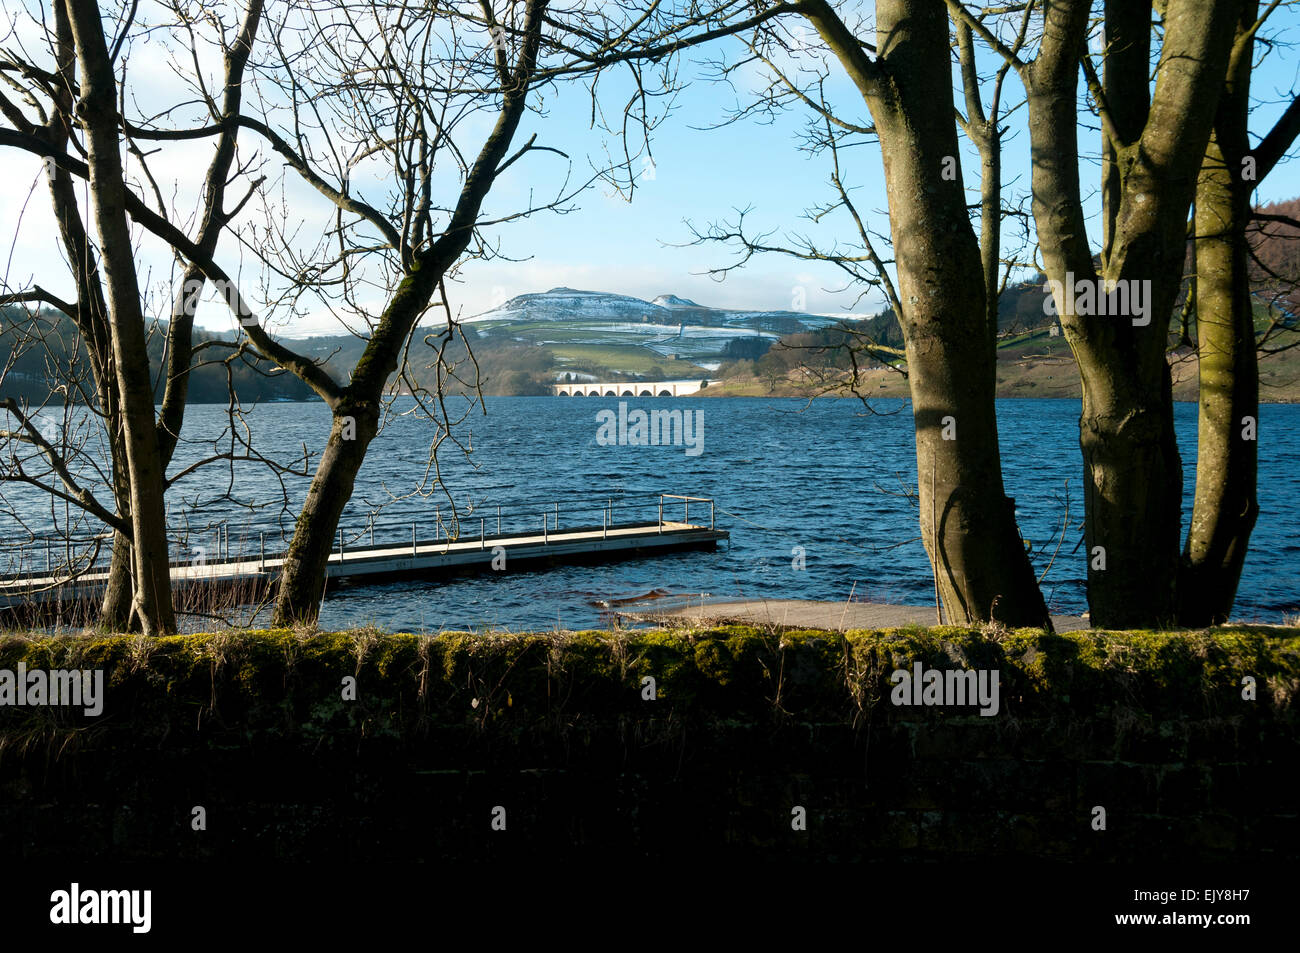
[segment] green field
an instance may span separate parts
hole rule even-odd
[[[707,377],[709,372],[693,363],[683,360],[670,360],[660,354],[637,345],[546,345],[547,350],[553,354],[560,368],[572,366],[597,373],[602,369],[625,374],[650,375],[662,371],[665,379]]]

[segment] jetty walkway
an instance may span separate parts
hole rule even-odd
[[[571,523],[560,529],[560,503],[528,508],[532,527],[520,528],[519,513],[511,514],[512,528],[503,528],[501,507],[492,515],[459,520],[457,532],[444,534],[441,518],[434,525],[435,537],[421,539],[416,523],[410,523],[410,540],[393,541],[394,527],[386,527],[390,541],[375,543],[375,526],[369,527],[371,545],[347,547],[342,530],[328,561],[327,575],[331,585],[372,583],[395,578],[447,574],[571,562],[602,562],[679,550],[711,550],[730,533],[716,528],[712,498],[657,493],[647,502],[616,501],[619,511],[651,509],[646,518],[615,522],[615,500],[597,509],[565,513]],[[212,587],[238,588],[250,592],[263,591],[277,578],[285,563],[285,552],[265,552],[265,534],[259,534],[257,551],[229,556],[228,528],[225,549],[218,542],[217,557],[173,561],[170,570],[173,587],[182,590]],[[91,599],[106,583],[107,566],[94,565],[77,574],[29,570],[0,577],[0,609]],[[43,551],[33,547],[33,556]]]

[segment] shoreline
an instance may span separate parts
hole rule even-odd
[[[982,624],[939,620],[936,607],[867,602],[839,602],[799,599],[726,599],[691,603],[688,596],[686,601],[676,605],[613,613],[616,617],[672,627],[729,624],[772,626],[780,628],[839,631],[892,629],[913,625],[929,626],[944,625],[977,628]],[[1089,622],[1083,617],[1052,613],[1052,623],[1057,633],[1090,630]]]

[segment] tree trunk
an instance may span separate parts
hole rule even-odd
[[[1088,0],[1071,0],[1046,7],[1042,51],[1026,72],[1031,138],[1033,205],[1042,256],[1065,334],[1078,364],[1083,391],[1080,438],[1085,474],[1085,536],[1088,564],[1088,594],[1094,627],[1172,626],[1176,617],[1182,484],[1181,467],[1173,426],[1172,389],[1166,352],[1170,315],[1181,284],[1186,225],[1199,161],[1209,135],[1217,92],[1228,58],[1235,0],[1221,0],[1211,6],[1169,0],[1165,13],[1165,40],[1154,95],[1147,97],[1147,48],[1136,33],[1150,28],[1150,3],[1107,3],[1108,41],[1113,17],[1117,41],[1109,43],[1106,63],[1103,204],[1104,244],[1100,271],[1094,265],[1083,217],[1078,180],[1076,89],[1090,6]],[[1142,293],[1146,313],[1102,314],[1097,307],[1075,309],[1074,284],[1082,281],[1096,292],[1098,279]]]
[[[325,450],[319,462],[296,526],[281,574],[272,624],[278,626],[314,623],[318,617],[326,581],[329,557],[344,509],[349,500],[369,445],[378,432],[382,394],[388,379],[396,368],[407,335],[428,303],[444,269],[437,260],[415,268],[401,281],[354,371],[352,382],[333,404],[333,422]]]
[[[48,176],[52,204],[64,249],[75,278],[77,293],[76,313],[72,316],[86,348],[110,452],[112,489],[117,516],[130,521],[130,485],[107,305],[103,295],[96,257],[86,233],[71,176],[66,170],[54,168]],[[71,90],[76,88],[76,54],[66,4],[60,0],[52,6],[56,41],[56,65],[60,83],[51,88],[57,109],[42,129],[42,134],[61,151],[68,147],[68,129],[63,120],[72,121],[74,106]],[[131,576],[132,554],[129,535],[114,531],[107,582],[101,606],[99,624],[107,630],[122,631],[130,626],[133,588]]]
[[[94,380],[99,411],[102,415],[111,464],[110,474],[116,514],[126,520],[130,520],[130,485],[118,386],[112,353],[112,339],[96,259],[83,226],[70,175],[66,171],[57,170],[49,177],[52,200],[62,242],[75,276],[78,292],[76,313],[73,317],[86,348]],[[107,584],[100,608],[99,626],[112,631],[125,631],[130,625],[133,587],[131,577],[132,552],[129,535],[114,531]]]
[[[441,236],[411,261],[354,368],[350,385],[332,393],[333,426],[302,511],[280,577],[272,625],[313,624],[318,617],[327,573],[328,559],[343,511],[349,499],[369,444],[378,431],[380,405],[390,376],[395,372],[408,338],[443,277],[468,246],[483,200],[488,194],[522,117],[539,47],[541,25],[548,0],[529,0],[523,32],[525,36],[514,70],[502,79],[502,105],[495,124],[466,176],[454,210]],[[264,352],[267,342],[259,328],[247,329]]]
[[[825,4],[814,4],[806,14],[848,71],[869,106],[881,146],[889,199],[889,210],[914,417],[922,536],[935,568],[941,601],[951,622],[997,621],[1010,626],[1051,626],[1051,621],[1014,519],[1014,501],[1006,496],[1002,479],[995,408],[996,366],[994,331],[989,325],[984,267],[967,208],[961,175],[945,176],[959,156],[951,82],[947,12],[943,5],[919,0],[881,0],[876,5],[879,57],[866,61],[859,43]]]
[[[122,409],[125,448],[129,472],[135,591],[134,606],[146,635],[160,635],[176,630],[170,587],[170,569],[163,500],[163,485],[154,415],[153,391],[130,233],[126,217],[123,173],[119,151],[119,123],[115,101],[116,85],[95,0],[68,0],[68,11],[82,72],[81,97],[77,112],[86,125],[91,198],[106,280],[113,356]]]
[[[335,411],[329,438],[299,515],[278,588],[273,625],[280,626],[314,622],[318,615],[325,588],[329,558],[343,511],[353,491],[356,477],[365,459],[368,446],[378,432],[379,410],[377,401],[363,406],[344,400]]]
[[[1196,310],[1199,369],[1198,457],[1194,509],[1185,546],[1179,589],[1179,624],[1192,628],[1226,622],[1233,605],[1249,541],[1259,510],[1256,494],[1257,461],[1258,375],[1246,232],[1251,213],[1250,194],[1257,182],[1243,179],[1243,160],[1249,153],[1247,123],[1253,44],[1244,34],[1256,21],[1258,3],[1246,2],[1238,28],[1238,40],[1219,105],[1215,127],[1201,167],[1195,205]]]
[[[115,531],[113,536],[109,570],[100,612],[99,625],[107,631],[124,632],[138,626],[138,621],[132,618],[133,592],[132,569],[134,560],[130,539],[122,533]],[[119,515],[129,515],[128,511],[119,508]]]

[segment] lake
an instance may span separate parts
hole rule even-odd
[[[870,411],[851,399],[623,399],[628,407],[701,411],[697,446],[631,446],[598,439],[598,411],[619,405],[615,398],[491,397],[456,429],[473,450],[467,457],[445,442],[437,457],[443,481],[461,516],[461,531],[477,537],[481,518],[494,530],[498,505],[503,506],[503,529],[540,529],[545,511],[565,525],[601,523],[601,509],[612,499],[616,520],[654,516],[659,492],[714,497],[717,525],[732,535],[715,553],[689,552],[610,564],[343,588],[327,595],[319,624],[328,629],[371,624],[390,630],[583,628],[602,625],[607,607],[653,593],[721,597],[826,599],[933,604],[933,586],[916,519],[914,446],[909,403],[898,400],[873,400]],[[1051,610],[1072,615],[1086,610],[1077,400],[1001,400],[998,405],[1005,480],[1039,574],[1058,553],[1042,585]],[[1300,496],[1300,405],[1266,405],[1260,408],[1260,512],[1234,614],[1243,620],[1275,622],[1300,611],[1300,551],[1293,513]],[[169,522],[184,544],[216,551],[214,526],[225,522],[232,550],[283,549],[308,482],[300,476],[280,480],[263,466],[222,464],[181,479],[169,495]],[[372,445],[344,520],[348,545],[369,542],[371,509],[376,541],[409,539],[413,520],[423,539],[452,511],[446,494],[410,495],[427,470],[431,422],[398,415]],[[329,413],[320,403],[274,403],[258,406],[248,416],[256,447],[286,463],[303,445],[317,452],[329,428]],[[224,406],[191,406],[172,472],[211,453],[214,441],[229,440]],[[4,495],[34,532],[48,532],[63,513],[28,489],[10,485]],[[1179,403],[1175,418],[1184,461],[1184,524],[1189,518],[1195,472],[1195,404]],[[7,514],[0,527],[10,541],[21,532]],[[1068,492],[1070,525],[1060,542]],[[691,518],[708,518],[701,506]]]

